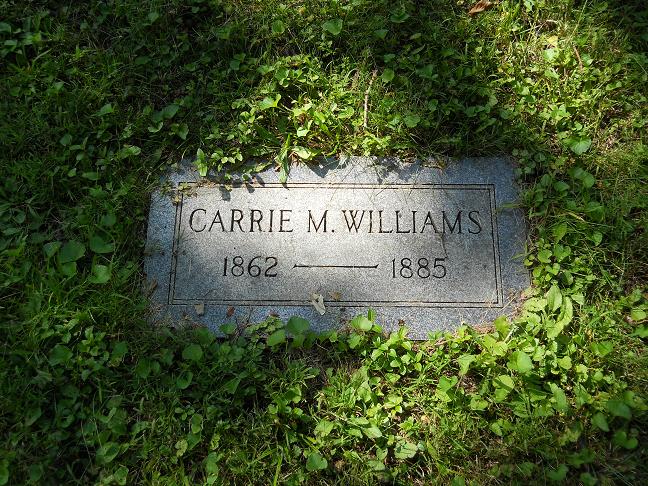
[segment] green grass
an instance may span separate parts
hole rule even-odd
[[[0,0],[0,475],[0,484],[297,484],[424,484],[571,483],[640,484],[648,482],[646,391],[647,387],[648,195],[648,14],[641,1],[506,0],[471,18],[469,2],[360,0],[295,2],[259,1],[159,1],[29,2]],[[218,340],[202,329],[150,329],[141,288],[148,196],[165,170],[183,157],[194,157],[201,172],[211,169],[227,180],[276,164],[287,178],[291,164],[344,153],[410,157],[511,155],[517,159],[531,233],[527,264],[534,278],[525,307],[515,321],[498,320],[488,333],[467,328],[412,343],[401,333],[385,337],[371,315],[355,319],[348,332],[313,335],[299,322],[267,321],[245,331],[225,328],[230,338]]]

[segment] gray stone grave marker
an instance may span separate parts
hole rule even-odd
[[[293,167],[287,184],[281,184],[274,170],[259,173],[251,183],[227,186],[200,178],[188,164],[170,176],[171,189],[155,192],[151,201],[145,269],[150,285],[154,320],[176,324],[185,321],[202,324],[217,332],[221,324],[258,322],[273,314],[285,319],[297,314],[309,320],[314,330],[337,329],[358,314],[374,308],[379,323],[389,331],[406,324],[413,339],[425,339],[430,331],[457,328],[461,323],[480,324],[517,311],[521,292],[530,284],[523,262],[526,235],[523,211],[515,206],[518,197],[512,162],[506,159],[470,159],[450,162],[442,169],[426,163],[404,163],[398,160],[352,157],[311,167]]]

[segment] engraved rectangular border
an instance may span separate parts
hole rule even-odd
[[[491,218],[491,230],[497,301],[452,301],[448,302],[432,301],[388,301],[380,300],[326,301],[326,305],[332,307],[358,307],[372,304],[382,307],[460,308],[503,308],[503,288],[501,279],[500,256],[496,210],[495,185],[491,183],[451,184],[445,183],[391,183],[387,184],[355,183],[333,183],[289,182],[290,183],[237,184],[235,188],[251,187],[255,189],[313,189],[366,189],[401,190],[487,190],[489,194],[489,207]],[[169,277],[167,305],[185,305],[198,302],[224,305],[258,307],[276,305],[290,307],[301,307],[310,306],[310,302],[281,299],[264,300],[250,299],[175,299],[175,285],[177,266],[177,245],[182,219],[182,212],[184,200],[184,192],[180,193],[180,201],[176,206],[173,236],[171,270]],[[208,188],[225,188],[227,184],[216,184],[205,186],[193,181],[180,181],[178,187],[198,186]]]

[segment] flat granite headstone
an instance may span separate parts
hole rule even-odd
[[[169,176],[166,187],[153,194],[150,209],[145,269],[150,286],[154,321],[175,324],[187,322],[205,325],[217,332],[222,323],[258,323],[272,314],[286,320],[295,314],[309,320],[314,330],[339,329],[358,314],[374,309],[379,323],[388,331],[407,325],[411,339],[425,339],[431,330],[451,330],[464,323],[478,325],[517,312],[523,290],[529,286],[529,276],[523,264],[526,238],[524,212],[516,206],[518,196],[512,160],[493,158],[468,159],[448,162],[445,168],[434,167],[434,162],[405,163],[398,160],[351,157],[312,166],[292,167],[288,182],[283,185],[274,169],[256,175],[252,182],[227,186],[198,176],[188,163]]]

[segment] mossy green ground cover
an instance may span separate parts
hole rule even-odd
[[[645,484],[648,480],[646,444],[647,232],[648,15],[642,1],[505,0],[472,17],[462,1],[155,1],[31,2],[0,0],[0,484],[250,484],[491,483]],[[291,164],[340,153],[421,157],[513,155],[519,162],[531,232],[527,262],[534,281],[524,308],[514,321],[498,320],[490,331],[462,328],[455,334],[436,334],[426,342],[409,342],[403,332],[384,337],[371,314],[355,319],[347,332],[313,336],[302,320],[268,321],[246,330],[223,327],[230,337],[222,341],[199,329],[152,329],[146,322],[146,301],[141,292],[148,197],[160,175],[183,156],[195,156],[201,171],[211,168],[227,179],[274,163],[287,177]]]

